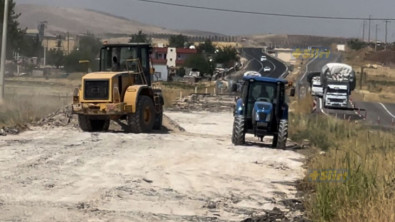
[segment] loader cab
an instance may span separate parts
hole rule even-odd
[[[100,55],[100,71],[105,72],[122,72],[124,71],[137,73],[142,71],[147,81],[147,85],[151,86],[150,59],[150,55],[152,52],[152,48],[150,44],[142,43],[130,43],[128,44],[106,44],[101,48]],[[139,70],[141,66],[141,70]]]

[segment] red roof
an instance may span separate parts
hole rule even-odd
[[[180,48],[176,48],[176,52],[178,53],[185,54],[196,54],[197,52],[197,50],[196,49]],[[162,53],[167,53],[168,48],[166,47],[161,48],[159,47],[154,47],[153,50],[153,52]]]
[[[185,62],[185,60],[176,60],[176,65],[183,65]]]
[[[167,53],[167,48],[163,48],[155,47],[153,48],[153,52],[166,53]]]
[[[161,64],[162,65],[167,64],[167,60],[165,59],[151,59],[152,63],[152,64],[156,65],[154,64],[159,64],[157,65]]]
[[[195,49],[189,49],[181,48],[177,48],[177,53],[186,54],[196,54],[197,52],[197,50]]]

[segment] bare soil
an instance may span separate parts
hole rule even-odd
[[[270,148],[271,138],[266,138],[263,144],[249,136],[247,146],[235,146],[231,144],[232,112],[167,112],[163,130],[148,134],[125,134],[116,123],[112,125],[109,132],[97,133],[83,132],[77,128],[75,118],[61,112],[53,115],[18,135],[10,135],[0,138],[0,221],[239,221],[265,215],[272,219],[275,214],[281,220],[292,220],[300,215],[300,210],[290,207],[289,201],[294,202],[297,192],[294,184],[305,175],[302,167],[304,156],[291,150],[279,150]]]

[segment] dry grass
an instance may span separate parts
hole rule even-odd
[[[369,56],[376,53],[370,49],[363,49],[358,51],[350,50],[346,52],[345,58],[345,62],[353,66],[357,73],[357,85],[356,89],[353,93],[353,99],[357,98],[364,101],[377,102],[384,102],[393,103],[395,100],[395,69],[389,66],[385,67],[378,65],[376,69],[365,69],[366,77],[362,79],[362,90],[360,86],[361,75],[360,77],[361,66],[365,66],[376,62],[369,61]]]
[[[60,78],[56,79],[51,78],[47,80],[43,78],[22,77],[6,78],[6,103],[0,106],[0,127],[8,126],[23,125],[33,121],[35,121],[71,103],[71,96],[74,88],[80,84],[80,79],[76,78],[81,74],[74,74],[71,79]]]
[[[36,121],[57,110],[63,107],[69,103],[69,99],[52,96],[34,96],[12,95],[7,95],[5,104],[0,106],[0,127],[21,125],[25,125],[33,121]]]
[[[342,121],[334,118],[318,115],[304,115],[304,110],[293,109],[297,110],[290,115],[290,137],[295,140],[300,141],[304,139],[309,139],[312,145],[326,151],[324,154],[315,154],[307,163],[307,169],[347,169],[350,177],[344,182],[309,182],[306,178],[304,187],[311,189],[306,204],[308,216],[314,221],[395,221],[395,140],[394,131],[390,132],[371,130],[355,123]]]

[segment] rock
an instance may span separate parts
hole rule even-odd
[[[0,136],[6,136],[7,134],[4,129],[0,129]]]
[[[147,179],[148,178],[143,178],[143,182],[144,181],[148,183],[153,183],[153,180]]]

